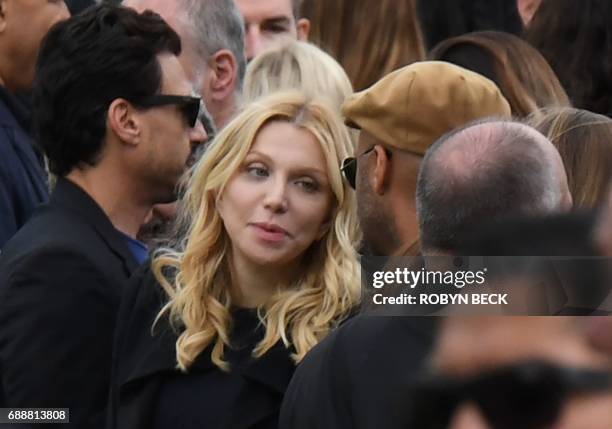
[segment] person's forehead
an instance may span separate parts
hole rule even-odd
[[[292,0],[237,0],[236,4],[241,13],[244,17],[245,21],[254,22],[259,22],[267,20],[265,19],[284,17],[291,19],[293,18],[292,4]]]
[[[325,157],[321,146],[313,134],[308,130],[285,121],[271,121],[262,127],[258,132],[251,148],[249,152],[257,152],[266,154],[275,159],[283,159],[316,166],[324,162]]]

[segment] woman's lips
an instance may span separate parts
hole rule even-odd
[[[272,224],[259,223],[255,223],[251,224],[254,228],[256,235],[260,238],[266,241],[273,242],[280,242],[284,240],[289,234],[282,228],[276,225]]]

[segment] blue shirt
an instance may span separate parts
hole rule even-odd
[[[129,236],[120,231],[118,231],[124,239],[129,249],[138,263],[141,264],[147,260],[149,256],[149,252],[147,247],[144,243]]]

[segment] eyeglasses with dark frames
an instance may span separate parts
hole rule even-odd
[[[494,429],[542,429],[553,427],[560,417],[565,402],[572,397],[600,392],[612,392],[612,372],[605,370],[589,369],[557,366],[543,361],[528,361],[514,365],[492,370],[469,378],[460,378],[440,376],[429,376],[418,381],[411,395],[411,423],[407,427],[425,429],[446,429],[460,404],[470,402],[478,406],[484,417]]]
[[[169,105],[177,105],[181,113],[184,117],[188,125],[192,128],[196,126],[200,111],[202,100],[200,97],[175,95],[158,94],[146,97],[136,99],[132,102],[138,106],[144,108],[148,108]]]
[[[341,167],[341,172],[351,188],[356,189],[356,183],[357,161],[358,158],[367,154],[373,151],[376,146],[372,146],[359,155],[355,157],[348,157],[343,160]],[[385,152],[390,159],[392,154],[390,150],[384,147]]]

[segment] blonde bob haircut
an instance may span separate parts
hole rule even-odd
[[[245,102],[250,102],[274,92],[293,89],[302,91],[309,97],[328,97],[335,107],[339,110],[345,98],[353,93],[352,85],[346,73],[340,64],[332,57],[317,47],[306,42],[296,41],[291,41],[269,49],[255,58],[248,66],[245,81],[243,95]]]
[[[273,121],[285,121],[310,132],[320,144],[326,160],[326,168],[335,201],[330,218],[330,229],[324,237],[311,245],[302,258],[302,268],[291,284],[279,285],[267,304],[258,309],[260,321],[265,327],[265,335],[253,350],[253,357],[261,357],[279,341],[295,350],[292,356],[296,363],[335,326],[350,314],[360,300],[359,269],[355,249],[359,238],[355,196],[342,179],[339,167],[342,159],[353,153],[351,141],[341,118],[324,102],[311,100],[301,93],[289,92],[272,95],[246,106],[242,112],[222,130],[195,168],[185,195],[184,208],[191,223],[183,251],[162,250],[152,261],[153,272],[168,295],[169,301],[157,316],[156,323],[163,315],[168,315],[171,325],[181,332],[175,346],[178,368],[186,372],[199,354],[212,344],[211,361],[222,370],[230,370],[224,358],[224,349],[230,345],[231,318],[230,311],[231,305],[230,240],[216,206],[228,183],[240,169],[258,133],[263,126]]]

